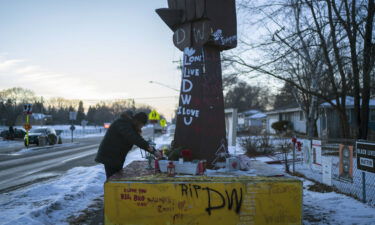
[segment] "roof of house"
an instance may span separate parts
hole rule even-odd
[[[247,116],[256,114],[261,112],[262,111],[251,109],[253,110],[249,110],[241,112],[243,114]]]
[[[266,117],[267,115],[264,113],[260,113],[262,112],[255,114],[249,117],[251,119],[262,119]]]
[[[277,114],[282,113],[297,112],[303,110],[299,107],[294,105],[289,105],[291,106],[288,106],[271,111],[264,113],[267,115]],[[354,98],[350,96],[347,96],[346,99],[346,107],[349,108],[354,108]],[[329,108],[333,106],[327,102],[320,104],[320,107],[327,108]],[[370,108],[375,108],[375,99],[370,99],[369,106],[370,104]],[[332,100],[333,104],[336,104],[336,100]],[[341,99],[340,100],[341,102]]]
[[[292,108],[280,109],[271,111],[264,113],[267,115],[277,114],[282,113],[297,112],[301,111],[303,110],[299,107],[294,107],[296,108]]]
[[[345,104],[346,102],[346,107],[349,108],[354,108],[354,97],[348,96],[346,98]],[[326,102],[324,104],[323,102],[320,106],[324,108],[331,107],[333,106],[330,103]],[[370,99],[370,100],[369,104],[371,108],[375,107],[375,99]],[[332,102],[335,106],[336,104],[336,100],[332,100]],[[360,101],[360,104],[362,104],[362,98]],[[341,104],[341,97],[339,100]]]

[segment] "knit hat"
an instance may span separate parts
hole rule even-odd
[[[147,114],[143,112],[138,112],[140,113],[135,114],[133,118],[134,119],[141,123],[145,125],[146,123],[147,125],[148,118]]]

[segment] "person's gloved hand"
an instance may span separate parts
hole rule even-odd
[[[162,154],[161,151],[155,150],[154,154],[157,159],[158,159],[162,158]]]
[[[162,157],[162,153],[161,152],[156,150],[154,147],[150,146],[148,150],[149,150],[149,152],[155,156],[155,157],[159,159],[160,158]]]

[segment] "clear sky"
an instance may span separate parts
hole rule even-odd
[[[62,97],[70,99],[106,99],[135,98],[136,102],[149,104],[170,118],[178,102],[178,92],[159,85],[148,83],[153,80],[175,88],[180,87],[180,74],[174,61],[179,59],[182,54],[172,43],[172,33],[153,10],[167,6],[167,0],[0,0],[0,89],[5,89],[13,87],[21,87],[33,90],[37,95],[47,97]],[[162,98],[147,99],[153,97],[168,97]]]

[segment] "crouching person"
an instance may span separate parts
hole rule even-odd
[[[109,128],[106,133],[99,147],[95,160],[97,162],[104,164],[107,179],[115,173],[121,170],[125,161],[127,155],[134,145],[139,147],[160,158],[160,153],[157,151],[144,140],[141,135],[141,128],[146,124],[148,119],[147,115],[143,112],[138,113],[133,116],[131,114],[124,112],[126,113],[121,114],[120,118],[114,121]]]

